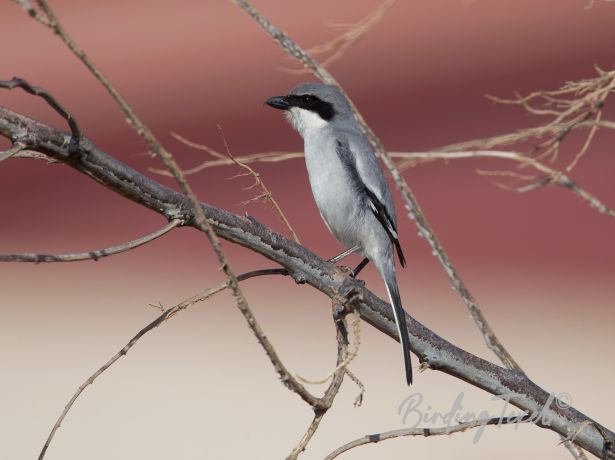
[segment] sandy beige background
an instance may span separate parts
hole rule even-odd
[[[607,426],[615,427],[611,393],[614,381],[615,221],[599,214],[565,190],[548,188],[525,196],[502,190],[474,170],[510,166],[490,160],[419,166],[405,173],[426,213],[495,330],[532,379],[550,391],[570,393],[574,406]],[[615,3],[598,2],[589,10],[587,1],[480,1],[442,0],[433,2],[398,1],[380,24],[331,68],[389,149],[419,151],[454,142],[511,131],[538,123],[518,109],[496,106],[482,97],[488,93],[502,96],[559,86],[568,80],[593,76],[593,65],[613,68]],[[223,294],[178,316],[149,335],[85,392],[65,421],[49,451],[47,459],[128,459],[285,458],[310,421],[310,409],[282,386],[228,294]],[[51,2],[70,33],[101,67],[185,168],[206,158],[171,139],[170,130],[222,150],[217,124],[222,125],[235,155],[272,150],[299,150],[302,142],[278,113],[262,102],[311,77],[287,75],[278,68],[297,66],[239,9],[227,1],[55,1]],[[198,232],[184,228],[139,250],[99,261],[59,265],[0,265],[0,459],[34,459],[56,418],[75,389],[158,312],[147,304],[160,303],[169,306],[222,279],[211,250]],[[163,225],[161,217],[124,200],[68,168],[12,159],[0,167],[0,252],[73,252],[105,247],[145,234]],[[76,115],[85,133],[105,150],[140,170],[158,166],[105,92],[50,32],[33,21],[12,2],[0,4],[1,79],[18,75],[50,90]],[[317,460],[341,444],[364,434],[403,427],[397,407],[412,392],[423,395],[425,410],[446,412],[462,391],[464,411],[498,413],[500,405],[472,387],[435,372],[420,373],[411,389],[404,386],[397,344],[363,324],[360,353],[352,367],[368,389],[361,409],[351,406],[358,389],[348,381],[304,457]],[[245,282],[245,290],[259,320],[290,370],[313,379],[326,375],[334,365],[334,340],[327,298],[284,278]],[[402,241],[410,266],[398,274],[406,310],[438,333],[477,355],[492,360],[466,310],[397,199]],[[472,433],[437,439],[400,439],[357,449],[341,458],[571,458],[553,433],[531,426],[488,428],[475,446]],[[338,34],[328,25],[357,22],[376,6],[378,1],[260,1],[255,4],[302,45],[310,47]],[[257,167],[306,246],[325,257],[340,249],[321,222],[310,195],[302,160]],[[281,232],[285,230],[269,206],[241,203],[254,196],[249,179],[230,179],[239,171],[221,167],[190,177],[199,198],[237,213],[248,213]],[[615,207],[613,135],[600,132],[589,155],[575,168],[573,179]],[[63,128],[63,123],[39,101],[16,91],[0,93],[0,103]],[[272,265],[236,246],[224,244],[236,272]],[[370,288],[383,295],[382,284],[370,266],[364,276]],[[582,141],[572,137],[561,153],[570,159]]]

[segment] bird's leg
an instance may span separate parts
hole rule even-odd
[[[370,261],[368,258],[364,258],[354,270],[353,269],[350,275],[352,278],[356,278],[357,276],[362,270]]]
[[[334,257],[327,260],[327,262],[331,263],[335,263],[351,254],[356,252],[360,250],[360,246],[352,246],[354,247],[350,248]]]

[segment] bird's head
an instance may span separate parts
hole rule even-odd
[[[288,120],[302,136],[310,130],[322,128],[333,122],[353,115],[347,100],[337,87],[318,83],[304,83],[292,89],[288,95],[269,98],[265,103],[274,108],[286,111]]]

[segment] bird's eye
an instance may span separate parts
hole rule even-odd
[[[315,102],[316,100],[316,98],[310,95],[305,95],[301,97],[303,104],[311,104]]]

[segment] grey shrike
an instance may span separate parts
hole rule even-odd
[[[350,249],[340,256],[355,252],[363,253],[364,258],[351,275],[356,276],[369,261],[373,262],[384,281],[393,309],[401,344],[407,383],[412,384],[412,373],[407,326],[396,279],[394,249],[397,253],[401,265],[405,267],[405,259],[398,239],[395,209],[390,190],[371,146],[354,117],[349,102],[336,87],[317,83],[305,83],[293,88],[289,95],[272,97],[265,102],[269,106],[286,111],[287,118],[304,139],[305,160],[310,183],[315,201],[325,224],[338,241]]]

